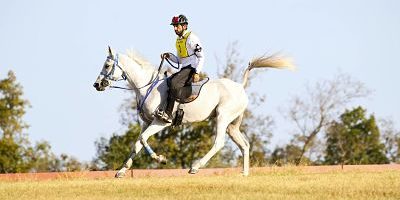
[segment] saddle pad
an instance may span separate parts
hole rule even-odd
[[[200,93],[203,86],[204,85],[209,81],[209,79],[208,77],[196,83],[191,83],[191,85],[190,86],[186,86],[180,89],[177,96],[175,100],[180,103],[182,104],[189,103],[193,101],[197,98]]]

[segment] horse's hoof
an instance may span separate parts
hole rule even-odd
[[[196,169],[192,168],[187,172],[190,174],[195,174],[199,172],[199,169]]]
[[[168,164],[167,163],[167,160],[165,156],[161,155],[159,155],[159,159],[158,157],[160,163],[164,165]]]
[[[121,171],[119,171],[115,174],[115,178],[122,178],[127,174],[125,172],[120,170]]]

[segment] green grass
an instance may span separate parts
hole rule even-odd
[[[171,199],[175,200],[180,199],[278,199],[294,199],[298,200],[305,199],[363,199],[400,199],[400,171],[372,172],[335,172],[319,174],[315,173],[303,173],[289,170],[282,172],[273,172],[253,174],[248,177],[242,177],[238,175],[201,177],[202,176],[194,176],[159,178],[137,178],[89,180],[82,179],[39,181],[0,181],[0,200],[17,199],[71,199],[75,200],[86,199]]]

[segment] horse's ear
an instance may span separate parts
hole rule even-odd
[[[109,45],[108,48],[108,52],[110,57],[114,57],[114,55],[113,51]]]

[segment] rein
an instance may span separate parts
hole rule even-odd
[[[117,54],[115,59],[113,59],[114,62],[112,70],[107,74],[101,73],[103,75],[108,79],[111,80],[110,78],[113,73],[114,73],[115,69],[115,67],[119,67],[123,73],[122,75],[122,79],[114,80],[116,81],[127,80],[126,74],[125,73],[118,63],[118,54]],[[157,81],[158,83],[158,76],[160,73],[165,57],[163,56],[158,69],[157,71],[157,75],[151,78],[151,80],[146,85],[136,88],[140,90],[152,84]],[[134,90],[131,88],[121,87],[117,86],[108,86],[111,88],[129,90]],[[171,63],[167,60],[170,65],[174,67]]]
[[[146,100],[150,94],[151,92],[159,82],[160,81],[159,76],[162,66],[164,62],[165,58],[163,55],[159,66],[157,72],[157,73],[154,77],[154,72],[150,81],[146,85],[136,88],[139,90],[144,88],[150,85],[151,86],[147,89],[146,93],[141,99],[137,100],[137,111],[143,118],[143,107]],[[114,72],[116,67],[119,67],[123,73],[122,75],[122,79],[116,80],[114,81],[119,81],[128,79],[127,78],[125,72],[118,63],[118,54],[117,54],[115,59],[113,59],[114,62],[112,70],[107,74],[103,74],[107,79],[112,80],[111,78]],[[129,90],[134,90],[130,88],[121,87],[117,86],[108,86],[111,88]]]
[[[150,82],[145,85],[141,87],[138,87],[139,90],[146,87],[146,86],[150,85],[158,79],[158,75],[159,75],[163,64],[165,59],[165,57],[163,56],[158,69],[157,71],[157,75],[149,81]]]
[[[162,67],[165,59],[172,67],[177,68],[164,56],[162,56],[162,58],[156,74],[154,77],[154,73],[150,81],[146,85],[136,88],[139,90],[144,88],[150,85],[150,86],[147,90],[145,95],[140,99],[137,102],[137,111],[140,116],[144,117],[143,114],[143,107],[146,100],[150,94],[151,92],[159,82],[160,81],[159,76]],[[118,63],[118,54],[117,54],[115,59],[113,59],[114,62],[112,70],[107,74],[102,73],[107,79],[112,80],[112,76],[114,72],[116,67],[119,67],[123,73],[121,77],[122,77],[122,79],[114,80],[115,81],[127,80],[127,78],[125,72]],[[111,88],[129,90],[134,90],[134,89],[116,86],[108,86]]]
[[[176,69],[179,69],[179,62],[177,67],[172,64],[169,60],[168,58],[164,58],[167,60],[168,64],[171,64],[169,65]],[[172,55],[173,55],[173,54],[172,53]]]
[[[162,59],[160,63],[159,67],[157,71],[157,75],[153,78],[152,79],[149,83],[144,86],[137,88],[140,89],[141,89],[149,85],[151,86],[147,89],[145,96],[144,96],[139,100],[137,102],[137,111],[143,118],[143,106],[147,98],[151,92],[158,83],[160,80],[158,77],[160,73],[163,63],[165,59],[164,55],[163,57],[162,55]]]

